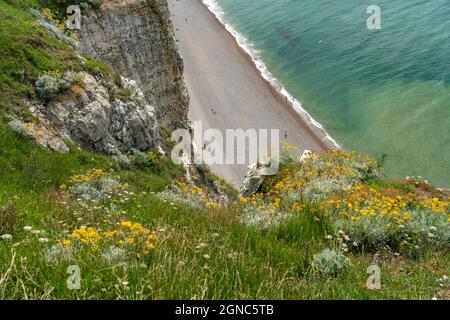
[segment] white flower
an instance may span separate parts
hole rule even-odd
[[[347,241],[350,241],[350,237],[348,235],[344,235],[344,239]]]
[[[48,241],[48,238],[40,238],[37,240],[41,243],[48,243],[49,239]]]
[[[355,240],[353,243],[353,246],[357,247],[358,245],[358,244]]]
[[[203,257],[206,259],[210,259],[210,256],[207,254],[206,253]]]
[[[330,240],[333,238],[331,235],[327,235],[326,234],[325,239]]]
[[[129,282],[127,281],[123,281],[122,284],[124,286],[128,286]]]
[[[12,239],[12,235],[10,234],[3,234],[5,235],[1,235],[0,238],[4,240],[10,240]]]
[[[31,233],[34,234],[39,234],[42,232],[39,230],[32,230]]]
[[[430,238],[434,238],[434,234],[430,232],[429,234],[428,232],[428,237]]]
[[[24,231],[31,231],[34,229],[30,226],[26,226],[22,229],[24,229]]]
[[[437,228],[433,226],[430,226],[429,230],[430,229],[432,231],[437,231]]]

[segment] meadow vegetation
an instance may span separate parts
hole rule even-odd
[[[301,161],[282,165],[280,177],[269,178],[261,188],[261,195],[222,202],[209,198],[208,189],[192,185],[169,164],[165,169],[142,165],[142,160],[124,170],[108,157],[81,151],[72,146],[69,154],[50,153],[3,126],[0,131],[3,147],[0,153],[2,172],[0,183],[1,222],[0,259],[0,299],[28,298],[43,299],[207,299],[257,298],[266,299],[326,299],[411,298],[424,299],[448,297],[449,247],[440,241],[431,241],[429,235],[410,234],[412,246],[419,240],[420,251],[414,253],[392,245],[397,242],[395,233],[386,233],[392,240],[368,247],[363,240],[353,247],[354,239],[366,239],[352,229],[364,218],[377,219],[361,205],[348,216],[335,211],[335,193],[323,199],[293,199],[293,188],[287,186],[296,174],[282,175],[285,170],[300,172]],[[419,199],[429,217],[448,215],[448,200],[433,194],[427,200]],[[367,267],[378,264],[382,272],[382,290],[367,290]],[[81,290],[72,290],[67,287],[67,267],[77,265],[81,272]],[[403,218],[403,213],[381,213],[382,207],[373,209],[380,215],[411,228]],[[249,223],[247,213],[251,204],[268,223]],[[400,192],[410,188],[419,195],[423,188],[410,181],[404,181],[405,187],[399,182],[394,182]],[[355,180],[350,188],[342,188],[343,200],[348,191],[366,184],[374,185],[373,178],[366,181]],[[275,220],[264,214],[262,203],[279,211],[282,218]],[[426,227],[438,239],[442,239],[433,218]],[[359,156],[343,154],[325,154],[325,160]],[[350,228],[337,227],[339,219],[346,219]],[[332,175],[334,163],[324,169]],[[392,208],[406,210],[400,202]],[[385,183],[391,189],[391,182],[383,177]],[[376,191],[383,194],[388,191],[383,188]],[[350,219],[354,216],[361,216],[361,220]]]
[[[43,101],[48,96],[39,94],[40,88],[52,87],[50,79],[37,81],[48,75],[64,86],[65,73],[84,70],[118,79],[107,66],[96,60],[79,58],[73,48],[42,28],[27,8],[32,7],[42,11],[42,3],[48,5],[56,18],[66,1],[0,0],[0,142],[0,299],[407,299],[450,299],[449,265],[450,253],[449,194],[417,178],[394,181],[384,177],[379,163],[365,156],[339,151],[317,152],[298,157],[292,148],[285,144],[279,174],[266,178],[256,194],[239,198],[237,192],[202,166],[196,169],[203,174],[200,185],[187,180],[184,168],[175,165],[156,150],[133,152],[127,166],[107,156],[83,150],[69,143],[70,153],[64,154],[45,150],[9,128],[4,120],[12,113],[23,118],[29,117],[24,99]],[[370,265],[380,266],[382,289],[368,290],[366,282]],[[80,270],[80,289],[74,290],[67,285],[72,265]],[[168,138],[170,132],[161,128],[162,137]]]

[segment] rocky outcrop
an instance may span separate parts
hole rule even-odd
[[[123,83],[131,93],[130,101],[124,101],[112,98],[109,93],[119,89],[104,79],[97,79],[85,72],[80,72],[78,76],[82,86],[75,85],[66,92],[44,105],[31,106],[30,110],[35,117],[34,122],[21,127],[17,121],[12,122],[10,126],[32,138],[45,147],[53,150],[65,152],[69,149],[60,138],[71,141],[90,150],[118,156],[129,153],[131,149],[144,150],[156,147],[157,135],[157,123],[154,113],[154,108],[146,103],[142,96],[142,91],[136,86],[134,82],[123,78]]]
[[[147,101],[155,107],[155,113],[159,123],[170,128],[188,128],[188,98],[187,91],[183,82],[183,62],[178,52],[174,38],[168,5],[166,0],[105,0],[99,10],[91,10],[86,17],[83,17],[80,40],[82,49],[91,56],[103,61],[111,66],[126,77],[137,81],[143,92]]]
[[[253,194],[257,193],[266,176],[271,176],[276,174],[277,170],[271,167],[269,163],[262,163],[258,161],[258,162],[249,166],[249,169],[241,185],[240,190],[240,195],[243,197],[247,197]]]
[[[248,197],[253,194],[257,193],[260,187],[264,181],[265,177],[275,175],[278,171],[280,160],[278,157],[273,157],[263,162],[259,161],[256,163],[249,166],[248,170],[244,179],[240,187],[240,196],[244,197]],[[305,150],[300,158],[300,163],[315,156],[310,150]]]
[[[33,140],[37,143],[42,146],[46,149],[63,153],[68,153],[69,149],[65,142],[61,139],[58,133],[51,126],[48,120],[44,119],[40,119],[40,121],[33,122],[29,122],[25,123],[17,119],[14,119],[8,122],[8,126],[14,131],[25,137],[29,138]]]
[[[254,165],[249,166],[249,171],[248,171],[240,188],[240,196],[245,197],[247,197],[257,192],[261,185],[264,180],[264,175],[262,175],[260,171],[261,167],[257,164],[252,164]]]

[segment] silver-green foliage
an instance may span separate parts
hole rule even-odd
[[[68,90],[76,81],[76,79],[72,72],[67,71],[59,78],[46,74],[43,75],[38,78],[35,84],[37,94],[39,98],[45,101],[48,101],[55,97],[59,93]]]
[[[333,250],[327,248],[320,252],[314,255],[312,263],[313,268],[317,271],[323,274],[328,275],[336,275],[341,272],[348,268],[352,265],[350,259],[340,252]]]

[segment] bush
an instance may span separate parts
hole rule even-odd
[[[339,218],[331,224],[337,237],[341,232],[345,234],[350,238],[346,241],[350,244],[354,243],[361,249],[363,248],[369,251],[381,249],[391,241],[392,230],[391,225],[392,221],[382,216],[378,216],[371,218],[367,218],[355,221],[344,218]]]
[[[37,94],[39,98],[46,102],[50,101],[53,98],[59,93],[67,90],[73,86],[76,82],[76,78],[72,72],[67,71],[61,76],[59,76],[58,73],[54,73],[53,75],[45,74],[39,77],[35,84]]]
[[[430,243],[436,245],[446,247],[450,247],[450,229],[448,217],[444,214],[431,213],[424,210],[413,210],[411,213],[412,219],[405,224],[405,229],[411,233],[417,234],[421,243],[422,244],[426,243]]]
[[[80,201],[98,203],[103,200],[109,200],[115,197],[119,197],[123,195],[128,195],[127,186],[119,182],[118,179],[110,174],[104,173],[102,169],[89,170],[85,175],[73,176],[70,178],[71,184],[69,190],[74,197]]]
[[[68,71],[66,72],[65,72],[59,81],[59,87],[60,91],[64,91],[69,89],[76,83],[76,79],[73,73],[69,71]]]
[[[44,75],[39,77],[35,84],[36,88],[36,91],[39,98],[45,101],[49,101],[50,100],[57,95],[60,89],[59,84],[57,79],[49,75]]]
[[[350,260],[344,255],[340,252],[333,250],[325,249],[319,253],[315,254],[313,258],[312,265],[315,270],[323,274],[328,275],[336,275],[352,265]]]

